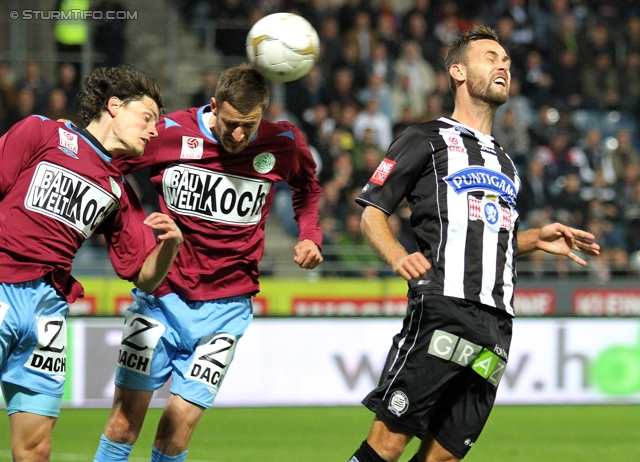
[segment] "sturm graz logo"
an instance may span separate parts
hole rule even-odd
[[[401,391],[397,390],[392,393],[392,394],[389,400],[388,410],[397,416],[402,415],[407,410],[409,405],[409,401],[407,395]]]

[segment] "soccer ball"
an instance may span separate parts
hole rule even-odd
[[[259,69],[269,79],[281,82],[290,82],[301,78],[307,74],[313,67],[319,51],[319,37],[312,25],[305,19],[300,16],[289,13],[274,13],[263,18],[254,24],[247,36],[246,43],[246,48],[249,61]]]

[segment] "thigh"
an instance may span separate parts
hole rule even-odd
[[[196,324],[197,328],[191,331],[189,335],[197,339],[190,349],[183,351],[174,361],[174,370],[172,376],[171,392],[182,397],[188,401],[204,408],[211,408],[233,359],[237,345],[252,319],[252,302],[250,296],[240,296],[207,302],[198,303],[197,310],[201,311],[201,321]]]
[[[478,309],[474,303],[440,296],[421,296],[410,299],[408,312],[401,332],[395,336],[379,385],[362,402],[390,426],[412,435],[421,436],[432,430],[432,422],[440,421],[451,410],[445,403],[451,403],[452,398],[465,392],[467,384],[476,383],[481,387],[491,386],[487,393],[495,395],[495,384],[489,384],[489,380],[499,381],[498,369],[503,369],[506,362],[487,349],[500,345],[506,357],[510,337],[510,319],[505,315],[504,319],[509,335],[501,335],[500,330],[503,326],[496,327],[492,315]],[[469,419],[463,419],[463,424],[475,430],[478,425]],[[459,457],[459,453],[447,448]]]
[[[0,284],[0,314],[5,314],[0,321],[0,381],[22,387],[35,393],[59,398],[63,395],[66,372],[66,349],[67,343],[66,318],[68,306],[65,300],[43,279],[17,284]]]
[[[11,446],[13,455],[19,460],[40,460],[39,455],[50,452],[52,431],[57,419],[56,417],[46,416],[24,412],[20,412],[9,415],[9,420],[11,432]],[[39,454],[34,454],[35,450]]]

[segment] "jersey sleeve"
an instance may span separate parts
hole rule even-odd
[[[42,142],[44,124],[44,120],[37,116],[30,116],[16,124],[4,135],[0,139],[0,200],[11,190],[20,174],[29,164],[38,150]]]
[[[292,200],[294,212],[294,217],[300,229],[299,240],[309,239],[320,248],[322,243],[322,234],[319,223],[319,209],[318,204],[322,191],[315,173],[316,169],[316,164],[301,132],[297,127],[291,126],[293,131],[296,144],[296,152],[294,156],[292,168],[290,176],[287,180],[292,192]]]
[[[110,260],[118,276],[123,279],[131,280],[139,273],[146,258],[155,248],[156,240],[152,229],[143,224],[146,214],[140,202],[129,184],[125,182],[123,190],[123,197],[121,201],[121,208],[115,215],[113,221],[106,230],[98,229],[103,232],[107,245]]]
[[[357,203],[364,207],[371,206],[378,208],[386,214],[391,215],[403,199],[408,195],[424,172],[426,166],[433,156],[433,148],[427,137],[416,125],[409,128],[392,143],[386,155],[356,199]]]

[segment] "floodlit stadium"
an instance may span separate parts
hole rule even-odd
[[[190,443],[187,460],[195,462],[347,461],[368,433],[374,416],[360,402],[378,383],[393,336],[400,331],[407,308],[407,283],[370,249],[360,229],[361,208],[354,200],[372,175],[387,175],[378,168],[391,142],[410,125],[449,115],[454,107],[443,59],[449,43],[475,22],[494,27],[511,59],[512,88],[509,101],[495,113],[492,134],[512,159],[521,181],[517,205],[521,231],[558,221],[593,233],[601,247],[600,257],[584,256],[587,267],[539,251],[518,259],[513,339],[491,418],[465,461],[478,462],[640,461],[640,286],[640,6],[631,1],[503,0],[482,3],[465,0],[256,1],[246,0],[77,1],[69,14],[56,9],[56,1],[0,1],[0,136],[32,114],[80,123],[73,101],[84,77],[100,65],[131,64],[159,82],[167,112],[208,105],[222,71],[246,61],[246,35],[259,18],[274,12],[293,12],[307,19],[321,38],[316,65],[305,77],[286,83],[271,81],[271,103],[264,116],[268,121],[287,121],[300,128],[309,145],[323,193],[319,204],[323,262],[317,269],[303,270],[293,261],[298,232],[290,188],[283,182],[273,184],[273,202],[266,224],[265,252],[260,262],[260,291],[253,299],[254,318],[236,349],[234,360],[212,408],[205,412]],[[60,416],[53,433],[52,461],[85,461],[93,458],[112,403],[117,362],[136,368],[145,358],[121,356],[123,315],[132,302],[132,284],[116,277],[103,238],[91,236],[74,259],[73,274],[82,284],[86,295],[71,304],[67,327],[66,383]],[[168,384],[155,392],[145,424],[129,460],[148,461],[158,421],[169,394]],[[388,219],[394,236],[410,253],[418,250],[406,201]],[[136,172],[128,177],[148,213],[158,208],[157,195],[145,176]],[[10,422],[0,417],[0,461],[11,461]],[[463,205],[471,220],[480,220],[485,202],[472,198]],[[408,462],[420,444],[415,439],[399,461]],[[186,200],[175,193],[175,207],[197,207]],[[367,112],[376,100],[375,117]],[[201,149],[195,140],[190,156]],[[65,18],[70,29],[57,28]],[[203,370],[202,380],[215,380]]]

